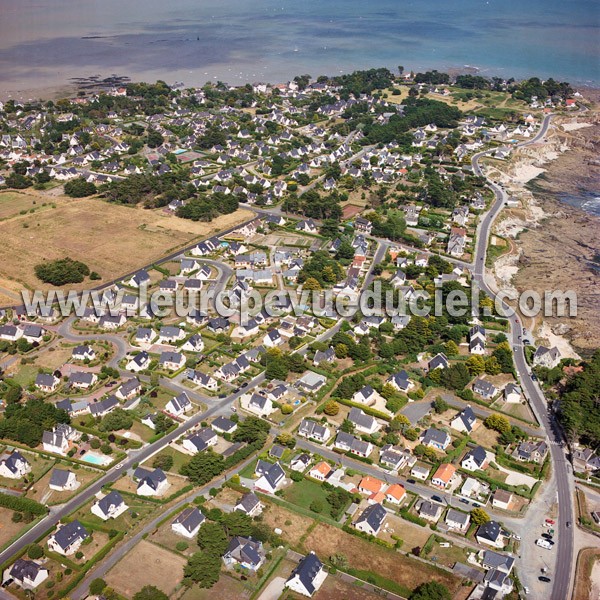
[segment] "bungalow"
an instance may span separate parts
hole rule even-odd
[[[397,483],[395,483],[388,487],[385,493],[386,500],[394,504],[399,505],[402,501],[406,495],[406,491],[404,487]]]
[[[376,478],[369,476],[364,476],[361,480],[358,486],[358,491],[369,496],[377,493],[382,492],[385,486],[384,482]]]
[[[521,388],[517,385],[513,383],[508,383],[504,390],[504,396],[505,402],[510,403],[520,403],[522,398],[522,393]]]
[[[179,418],[191,410],[192,410],[193,406],[191,401],[186,393],[182,391],[178,396],[174,397],[166,404],[165,409],[168,413]]]
[[[334,443],[334,447],[341,450],[364,457],[365,458],[370,455],[373,449],[373,445],[369,442],[362,441],[353,435],[339,430]]]
[[[138,379],[134,377],[125,381],[117,390],[115,394],[118,399],[122,400],[126,400],[134,397],[140,394],[142,390],[142,385]]]
[[[218,441],[218,435],[210,428],[206,427],[201,429],[196,432],[189,435],[183,440],[182,445],[185,449],[194,454],[201,452],[216,444]]]
[[[558,365],[561,359],[561,354],[557,347],[548,348],[544,346],[539,346],[533,356],[533,366],[543,366],[551,369]]]
[[[256,572],[264,563],[266,559],[266,554],[261,542],[251,537],[245,537],[237,536],[232,538],[226,551],[222,558],[226,566],[237,565],[252,572]]]
[[[143,496],[159,496],[163,494],[170,485],[166,475],[160,468],[157,468],[152,471],[139,467],[134,471],[134,479],[138,479],[137,494]]]
[[[35,386],[42,391],[46,393],[51,393],[55,391],[60,383],[60,378],[53,374],[39,373],[36,378],[35,382]]]
[[[472,472],[479,470],[483,470],[487,465],[487,454],[484,448],[480,446],[471,449],[466,453],[461,462],[461,467]]]
[[[356,407],[352,407],[348,415],[348,418],[359,432],[367,434],[371,434],[378,430],[381,426],[377,420],[373,417],[364,413],[362,410]]]
[[[176,371],[180,369],[185,365],[186,359],[182,353],[166,351],[161,353],[159,360],[159,364],[161,368],[167,370],[172,371]]]
[[[470,521],[470,515],[461,511],[455,510],[457,509],[449,509],[445,519],[448,529],[458,531],[464,533],[467,529],[469,525]]]
[[[43,432],[42,440],[43,450],[49,452],[66,456],[69,449],[69,442],[66,436],[55,430],[51,432],[47,430]]]
[[[238,426],[236,422],[227,418],[222,416],[218,416],[211,424],[211,428],[216,431],[223,434],[225,433],[230,434],[236,431]]]
[[[461,412],[457,414],[455,418],[450,422],[450,426],[454,429],[461,432],[466,433],[471,433],[476,422],[476,417],[471,407],[468,404]]]
[[[0,457],[0,476],[12,479],[19,479],[31,471],[31,465],[19,451],[16,450],[6,456],[6,454]]]
[[[513,497],[512,493],[501,489],[496,489],[493,494],[492,499],[492,508],[499,508],[505,510],[509,510]]]
[[[305,453],[297,455],[290,461],[290,467],[293,471],[300,472],[304,472],[308,466],[311,460],[310,456]]]
[[[325,443],[330,438],[331,434],[328,427],[310,419],[305,419],[302,420],[297,432],[299,436],[309,439],[312,439],[320,443]]]
[[[11,580],[20,587],[25,590],[33,590],[38,587],[41,583],[47,579],[49,575],[48,569],[31,560],[27,560],[22,558],[18,558],[11,567],[5,570],[3,576],[3,581],[7,582]]]
[[[255,489],[264,493],[273,494],[285,484],[285,473],[279,462],[273,463],[269,463],[259,459],[256,468],[256,474],[261,475],[254,484],[254,489]]]
[[[262,511],[263,506],[259,499],[254,492],[248,492],[241,498],[235,506],[234,509],[242,512],[252,517],[259,515]]]
[[[315,393],[326,383],[327,379],[326,377],[320,374],[311,371],[307,371],[301,378],[297,380],[296,385],[299,388],[309,393]]]
[[[263,340],[264,345],[269,348],[275,347],[283,343],[284,341],[280,333],[277,329],[273,329],[268,331]]]
[[[470,353],[475,354],[485,354],[486,334],[485,328],[480,325],[475,325],[470,329],[469,334],[469,347]]]
[[[494,397],[497,392],[497,390],[494,385],[487,381],[482,379],[477,379],[473,384],[472,388],[474,393],[477,393],[485,399],[490,399]]]
[[[402,392],[407,393],[414,385],[410,380],[408,374],[405,370],[401,371],[391,375],[386,381],[386,383],[391,385],[395,389]]]
[[[322,482],[326,480],[328,476],[332,473],[332,467],[327,463],[322,461],[312,467],[308,474],[310,477]]]
[[[439,466],[432,478],[432,485],[446,490],[451,483],[456,473],[456,468],[453,464],[446,463]]]
[[[94,350],[91,346],[87,345],[79,345],[73,349],[72,354],[72,359],[80,361],[92,361],[96,359],[96,355]]]
[[[354,524],[355,528],[369,535],[377,536],[387,516],[387,512],[383,506],[378,502],[367,507],[361,514]]]
[[[259,417],[268,417],[275,409],[271,400],[264,396],[254,393],[249,394],[244,394],[240,399],[241,407]]]
[[[126,367],[127,370],[135,372],[139,372],[144,370],[148,368],[151,362],[149,354],[145,351],[141,351],[135,355],[127,362]]]
[[[495,521],[490,521],[479,526],[475,536],[478,543],[493,546],[501,549],[504,545],[504,538],[500,524]]]
[[[443,508],[439,503],[428,500],[423,500],[420,505],[418,510],[419,512],[419,516],[427,520],[432,522],[437,523],[442,514]]]
[[[49,537],[47,544],[49,549],[64,556],[70,555],[78,551],[82,543],[89,535],[87,531],[77,519],[64,525],[60,526],[54,534]]]
[[[197,370],[189,370],[187,376],[189,380],[196,384],[209,390],[216,390],[218,387],[218,383],[214,378],[209,375]]]
[[[49,488],[56,491],[71,491],[78,488],[80,484],[77,480],[75,473],[71,471],[57,468],[52,471],[49,484]]]
[[[284,585],[286,587],[304,596],[311,597],[320,588],[327,576],[326,572],[323,565],[314,552],[311,552],[304,557],[294,569]]]
[[[444,431],[431,427],[426,430],[421,436],[421,443],[428,447],[443,451],[447,448],[451,441],[451,437]]]
[[[171,524],[171,528],[173,532],[189,539],[194,539],[205,519],[205,517],[199,509],[195,507],[189,507],[180,513]]]
[[[70,376],[68,382],[71,387],[79,389],[88,389],[94,386],[98,380],[98,376],[92,372],[73,372]]]
[[[119,492],[114,489],[102,498],[94,502],[91,507],[91,512],[102,520],[115,519],[125,512],[128,508]]]

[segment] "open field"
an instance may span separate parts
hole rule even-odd
[[[458,579],[450,574],[405,556],[393,550],[381,547],[331,526],[320,523],[308,536],[304,545],[308,548],[318,548],[320,555],[327,557],[339,553],[346,555],[351,568],[363,571],[375,573],[409,590],[413,589],[423,582],[434,580],[441,582],[453,592],[457,589]]]
[[[313,596],[314,600],[337,600],[341,599],[348,600],[374,600],[382,596],[366,590],[356,584],[344,581],[340,577],[336,577],[329,575],[318,592]]]
[[[281,537],[294,548],[300,545],[302,537],[306,534],[309,528],[314,523],[313,519],[291,512],[280,506],[269,502],[264,502],[265,506],[263,513],[263,521],[273,529],[278,528],[282,530]]]
[[[193,586],[187,590],[180,600],[201,600],[226,599],[238,599],[242,600],[250,597],[251,590],[246,589],[244,582],[240,581],[221,573],[219,581],[210,589],[202,589],[197,586]]]
[[[146,541],[142,540],[138,543],[133,551],[129,553],[110,570],[105,578],[107,584],[125,596],[130,598],[143,587],[147,585],[153,585],[170,595],[183,578],[183,568],[186,562],[183,558]],[[146,565],[145,569],[140,569],[139,565]]]
[[[24,523],[13,523],[12,518],[14,511],[4,508],[0,508],[0,547],[4,546],[11,539],[18,534],[21,529],[25,526]]]
[[[600,583],[599,579],[600,571],[600,550],[593,548],[586,548],[580,551],[577,562],[577,572],[575,578],[575,588],[573,594],[573,600],[600,600]]]
[[[35,192],[5,191],[0,192],[0,220],[5,220],[26,212],[50,209],[55,201],[55,199]]]
[[[4,256],[0,269],[0,288],[13,289],[15,281],[31,288],[45,289],[35,276],[34,269],[35,265],[45,260],[51,260],[67,256],[85,262],[91,270],[98,271],[105,281],[118,277],[159,259],[163,256],[193,242],[200,237],[208,236],[248,219],[252,215],[249,211],[241,209],[232,214],[219,217],[211,223],[203,223],[184,220],[159,210],[147,210],[111,204],[95,198],[81,200],[64,200],[57,203],[57,208],[31,214],[14,216],[0,223],[0,235],[11,252]],[[85,282],[73,287],[77,289],[83,289],[90,284]]]

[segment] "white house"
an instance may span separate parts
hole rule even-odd
[[[57,468],[54,468],[52,472],[49,484],[49,488],[56,491],[71,491],[77,489],[80,484],[77,480],[75,473],[71,471]]]
[[[141,351],[129,360],[126,365],[127,370],[135,372],[139,372],[148,368],[150,364],[151,360],[149,354],[145,351]]]
[[[165,474],[161,469],[157,468],[153,471],[138,467],[134,473],[134,478],[138,480],[137,494],[143,496],[160,496],[167,490],[170,484]]]
[[[168,413],[176,417],[180,417],[192,410],[193,406],[188,396],[185,392],[181,392],[178,396],[174,397],[166,404],[165,409]]]
[[[558,365],[561,359],[561,354],[557,347],[548,348],[544,346],[539,346],[533,356],[533,364],[536,366],[543,366],[551,369]]]
[[[507,403],[520,403],[522,398],[522,393],[521,388],[517,385],[513,383],[508,383],[504,390],[504,398]]]
[[[195,538],[202,524],[205,520],[205,517],[199,509],[195,507],[189,507],[180,513],[171,524],[171,528],[173,532],[189,539]]]
[[[269,463],[259,459],[256,468],[256,474],[261,475],[254,484],[254,488],[265,493],[273,494],[285,484],[285,473],[279,462],[273,463]]]
[[[73,554],[78,551],[82,543],[89,535],[87,531],[78,520],[75,520],[59,527],[56,532],[49,537],[47,544],[49,549],[62,555],[67,556]]]
[[[69,449],[69,442],[66,436],[57,431],[44,431],[43,433],[42,442],[44,451],[66,456]]]
[[[355,528],[370,535],[377,536],[387,516],[387,513],[384,507],[378,502],[367,507],[361,514],[354,524]]]
[[[263,506],[259,499],[254,492],[248,492],[241,498],[235,506],[233,510],[238,510],[245,513],[252,517],[259,515],[262,512]]]
[[[102,498],[94,502],[91,507],[91,512],[103,520],[114,519],[124,513],[128,508],[119,492],[113,490]]]
[[[19,451],[15,450],[11,454],[0,456],[0,476],[12,479],[19,479],[31,471],[31,465]]]
[[[44,567],[33,561],[20,558],[15,561],[13,565],[4,571],[3,577],[3,581],[7,581],[10,579],[17,585],[23,589],[28,590],[33,590],[49,577],[49,571]]]
[[[284,586],[304,596],[311,597],[321,587],[327,576],[326,572],[323,565],[314,552],[311,552],[304,557],[294,569]]]
[[[269,398],[255,393],[248,393],[240,397],[240,403],[243,409],[260,417],[268,417],[275,409],[272,402]]]

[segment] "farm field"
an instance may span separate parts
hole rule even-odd
[[[14,290],[14,281],[32,289],[48,289],[49,285],[44,285],[35,277],[34,268],[38,263],[67,256],[85,262],[91,270],[97,271],[105,281],[118,277],[159,259],[163,256],[193,242],[197,238],[207,236],[248,219],[252,215],[249,211],[241,209],[229,215],[224,215],[209,223],[194,222],[176,217],[159,210],[147,210],[111,204],[96,198],[79,200],[58,199],[56,208],[23,215],[11,213],[12,217],[0,222],[0,231],[5,247],[10,247],[12,252],[4,256],[0,270],[0,289]],[[90,283],[84,282],[72,288],[83,289]],[[2,198],[0,194],[0,216],[2,209]]]
[[[197,586],[192,586],[181,596],[180,600],[210,600],[223,598],[224,599],[244,599],[250,597],[252,590],[246,587],[243,581],[239,581],[222,573],[219,580],[211,589],[202,589]]]
[[[143,587],[147,585],[153,585],[160,589],[168,595],[172,593],[183,578],[183,568],[186,563],[185,559],[171,552],[144,540],[142,540],[120,561],[105,576],[106,583],[123,595],[130,598]],[[140,569],[139,565],[146,565],[150,568]]]

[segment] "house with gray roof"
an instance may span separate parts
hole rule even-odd
[[[51,474],[51,478],[49,484],[49,488],[56,491],[71,491],[77,489],[80,484],[77,480],[75,473],[69,470],[54,468]]]
[[[189,539],[195,538],[201,526],[205,522],[205,517],[197,507],[188,507],[177,516],[171,523],[171,528],[173,532]]]
[[[79,550],[82,543],[89,535],[88,531],[84,527],[77,519],[59,527],[56,532],[49,537],[47,544],[49,549],[62,555],[67,556],[73,554]]]
[[[383,506],[379,503],[376,503],[369,506],[365,509],[354,523],[354,527],[359,530],[370,535],[377,536],[387,516],[387,512]]]
[[[285,583],[284,586],[304,596],[311,597],[322,585],[327,576],[327,572],[322,563],[314,552],[311,552],[300,560],[299,564],[295,567],[290,576]]]
[[[261,542],[251,537],[236,536],[232,538],[226,551],[222,558],[226,566],[238,565],[252,572],[256,572],[265,562],[266,556],[263,546]]]

